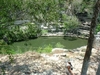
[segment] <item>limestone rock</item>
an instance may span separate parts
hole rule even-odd
[[[52,51],[52,53],[62,53],[68,51],[67,49],[59,48],[53,48]]]
[[[48,54],[45,53],[41,54],[35,52],[31,52],[31,51],[21,54],[14,55],[13,58],[14,56],[14,61],[13,63],[9,63],[9,60],[8,55],[3,55],[5,56],[0,55],[0,62],[1,60],[0,67],[0,75],[3,75],[3,69],[5,73],[5,75],[67,75],[68,71],[66,67],[68,64],[66,63],[70,61],[72,64],[73,69],[72,72],[76,75],[80,75],[82,67],[84,55],[85,54],[84,49],[86,49],[86,46],[84,46],[73,50],[73,52],[69,51],[65,51],[68,49],[64,49],[64,51],[62,48],[56,48],[56,50],[52,50],[54,51],[54,53]],[[100,58],[99,60],[100,55],[98,54],[100,54],[97,50],[93,48],[91,58],[89,65],[88,73],[87,75],[95,74],[97,69],[98,65]],[[56,52],[57,49],[58,49],[59,52]],[[60,52],[59,49],[61,50]]]

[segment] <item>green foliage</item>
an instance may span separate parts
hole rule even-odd
[[[2,40],[0,40],[0,54],[5,54],[6,53],[6,49],[9,49],[6,43]]]
[[[8,45],[2,40],[0,40],[0,54],[5,54],[3,55],[8,54],[9,56],[10,63],[12,63],[14,59],[12,54],[15,54],[15,50],[11,49],[9,45]],[[4,72],[4,69],[1,70]]]
[[[0,12],[1,15],[0,16],[1,23],[7,23],[6,27],[7,25],[11,25],[9,23],[17,19],[24,19],[22,18],[27,19],[33,20],[34,18],[34,22],[37,23],[42,23],[53,22],[57,21],[58,23],[58,21],[61,17],[62,12],[61,14],[61,12],[65,10],[65,5],[64,7],[65,3],[65,0],[57,0],[59,1],[51,0],[45,0],[47,1],[43,0],[12,0],[14,1],[10,0],[1,0],[0,3],[0,9],[1,7]]]
[[[26,29],[24,30],[25,34],[27,34],[27,35],[29,38],[34,38],[34,37],[37,37],[37,35],[41,33],[41,30],[38,28],[36,24],[31,24],[29,23],[27,24],[28,27],[27,30]],[[26,32],[25,31],[26,31]]]
[[[45,47],[41,48],[40,46],[37,51],[37,52],[42,53],[50,53],[52,49],[52,45],[48,44],[50,45],[46,45]]]
[[[29,38],[33,38],[37,37],[38,34],[40,34],[41,30],[39,30],[37,26],[34,24],[26,23],[28,24],[20,25],[21,26],[14,25],[9,27],[10,31],[9,29],[4,35],[6,36],[10,43],[17,41],[28,40]]]
[[[94,4],[93,5],[94,1],[95,0],[66,0],[68,1],[64,0],[0,0],[0,39],[3,38],[3,35],[7,35],[7,37],[10,43],[11,42],[25,40],[29,40],[27,39],[37,37],[38,33],[39,35],[41,31],[42,30],[38,29],[38,25],[49,23],[57,23],[57,26],[60,21],[62,25],[63,23],[64,25],[66,30],[65,31],[65,32],[71,30],[72,30],[78,26],[80,24],[78,20],[75,16],[74,14],[76,14],[80,12],[85,12],[85,11],[89,13],[87,14],[91,13],[92,8]],[[26,19],[31,20],[29,21],[36,23],[34,24],[28,23],[21,26],[22,25],[19,25],[15,26],[14,23],[15,20],[23,20],[21,19]],[[69,15],[66,13],[68,8],[69,8],[70,3],[71,5],[71,11],[72,9],[71,13],[75,13],[71,16],[67,16]],[[45,30],[43,30],[42,33],[45,34],[48,32]],[[99,30],[100,27],[97,27],[96,31],[100,31]],[[9,49],[8,51],[11,51],[13,54],[13,50]],[[5,50],[7,50],[3,48],[5,47],[0,48],[3,50]],[[24,29],[22,28],[26,26],[26,27],[28,28]],[[59,42],[57,45],[58,46],[60,46]]]
[[[12,63],[14,62],[14,58],[12,54],[9,54],[9,58],[11,64]]]
[[[96,28],[96,33],[100,31],[100,24],[98,24]]]
[[[45,35],[48,33],[48,30],[42,29],[42,34]]]
[[[64,44],[63,46],[59,41],[55,46],[57,48],[64,48]]]
[[[43,46],[45,47],[39,47],[37,51],[37,52],[42,53],[50,53],[53,47],[52,45],[50,44],[48,45]],[[54,47],[59,48],[64,48],[64,47],[59,41]]]
[[[2,40],[0,40],[0,54],[9,54],[10,55],[11,54],[15,54],[15,50],[11,49],[9,45],[8,45]]]
[[[46,23],[51,23],[51,22],[55,22],[58,23],[58,22],[64,23],[66,25],[67,24],[67,26],[65,26],[68,29],[72,27],[74,27],[72,25],[74,21],[74,25],[76,25],[76,22],[77,22],[76,19],[74,17],[76,16],[73,16],[75,14],[79,13],[79,12],[85,12],[85,11],[91,13],[92,8],[91,7],[93,7],[94,0],[90,0],[88,1],[88,0],[86,0],[84,1],[84,0],[80,0],[80,1],[79,0],[67,0],[66,2],[65,0],[14,0],[12,1],[12,0],[0,0],[0,29],[1,31],[0,31],[0,35],[3,36],[5,32],[8,32],[7,28],[8,28],[8,26],[14,25],[12,24],[15,20],[19,20],[19,19],[22,20],[22,19],[29,19],[31,22],[34,22],[35,24],[40,23],[41,26],[41,23],[47,24]],[[69,10],[68,8],[69,8],[69,5],[71,5],[71,9],[72,11],[68,13],[73,13],[72,18],[69,17],[67,16],[66,11],[67,11],[67,9]],[[31,36],[30,38],[32,37],[33,34],[35,34],[35,33],[28,34]],[[30,27],[30,31],[29,32],[33,32],[31,27]],[[18,33],[19,36],[18,37],[20,36],[20,33],[23,33],[21,31]],[[25,34],[25,37],[27,37],[27,34]],[[68,26],[68,25],[71,25],[71,26]],[[2,38],[1,36],[0,38]],[[69,23],[68,23],[69,20]],[[66,18],[68,18],[66,19]],[[67,27],[68,26],[68,28]],[[4,29],[2,30],[2,29]],[[68,19],[69,18],[69,19]],[[73,19],[74,18],[74,19]],[[71,19],[71,20],[70,19]],[[66,23],[67,22],[67,23]],[[72,23],[72,24],[71,23]],[[19,39],[18,40],[19,40]]]
[[[2,40],[0,40],[0,47],[2,45],[6,45],[6,43]]]
[[[65,32],[68,31],[72,30],[77,27],[80,23],[78,19],[74,16],[66,16],[66,20],[68,20],[64,22],[64,26],[66,30],[65,31]]]
[[[66,12],[67,8],[68,8],[69,4],[71,4],[73,9],[70,10],[74,10],[72,12],[76,11],[77,13],[83,11],[83,12],[88,8],[90,11],[92,6],[93,7],[94,0],[85,1],[83,0],[66,0],[68,1],[62,0],[12,0],[14,1],[10,0],[1,0],[0,3],[0,15],[1,13],[0,17],[2,17],[1,20],[2,24],[4,22],[8,23],[6,22],[10,22],[20,17],[18,16],[21,16],[20,20],[21,18],[22,20],[22,14],[23,14],[25,15],[23,16],[28,15],[32,21],[34,18],[35,22],[43,23],[48,22],[52,22],[57,21],[58,23],[58,20],[61,20],[62,16],[63,13]],[[29,19],[28,17],[27,19]]]
[[[11,49],[8,45],[1,45],[0,48],[0,54],[15,54],[15,50]]]
[[[83,1],[80,6],[80,10],[78,11],[83,12],[87,12],[88,14],[88,18],[90,16],[91,18],[90,14],[93,13],[93,9],[95,1],[96,0],[83,0]]]

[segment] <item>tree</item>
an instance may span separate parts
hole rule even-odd
[[[93,42],[94,40],[94,36],[95,30],[97,19],[99,13],[100,7],[100,0],[97,0],[97,1],[94,8],[93,19],[92,17],[91,24],[90,32],[89,36],[90,34],[88,41],[87,47],[84,59],[82,68],[81,75],[86,75],[88,67],[89,61],[90,61],[90,57],[92,49]]]

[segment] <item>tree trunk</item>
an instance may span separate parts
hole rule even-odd
[[[92,47],[94,39],[94,34],[97,20],[98,15],[100,8],[100,0],[97,0],[96,4],[95,4],[93,17],[91,21],[91,25],[90,32],[89,36],[90,34],[88,41],[86,52],[84,58],[83,64],[82,68],[81,75],[86,75],[88,67],[89,61],[90,61],[90,57],[92,49]]]

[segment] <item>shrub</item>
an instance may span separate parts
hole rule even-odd
[[[49,32],[47,30],[43,29],[42,32],[43,35],[45,35]]]
[[[6,45],[4,46],[0,46],[0,54],[9,54],[7,55],[15,54],[15,50],[11,49],[10,46]]]
[[[64,44],[63,46],[59,41],[55,46],[57,48],[64,48]]]
[[[100,31],[100,24],[98,24],[96,28],[96,33]]]
[[[0,46],[5,45],[7,44],[2,40],[0,40]]]
[[[49,44],[47,47],[47,44],[44,48],[40,47],[38,48],[37,52],[42,53],[50,53],[52,49],[52,45]]]
[[[67,20],[66,18],[67,21],[64,22],[64,25],[67,30],[73,29],[74,28],[78,26],[80,22],[79,21],[75,16],[67,16]]]
[[[28,24],[17,26],[19,25],[14,25],[9,27],[9,28],[5,34],[10,43],[17,41],[28,40],[26,39],[32,38],[36,38],[37,36],[41,31],[40,29],[39,31],[39,27],[38,29],[37,25],[29,23],[26,23]],[[9,31],[9,29],[10,29],[10,30]]]
[[[67,16],[66,21],[64,21],[64,25],[65,29],[64,33],[66,33],[66,31],[73,31],[80,23],[78,19],[74,16]]]

